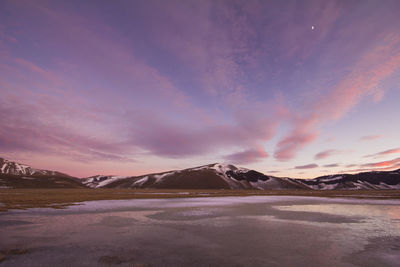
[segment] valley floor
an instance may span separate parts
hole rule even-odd
[[[326,197],[341,197],[364,198],[387,199],[400,199],[400,190],[327,190],[323,191],[315,190],[192,190],[188,190],[136,189],[0,189],[0,211],[6,211],[12,209],[43,208],[64,208],[71,205],[76,205],[80,202],[88,201],[101,200],[141,199],[172,198],[207,197],[246,196],[303,196]]]

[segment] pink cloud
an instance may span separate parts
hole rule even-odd
[[[360,166],[365,167],[383,167],[390,168],[397,167],[400,163],[400,158],[396,158],[396,159],[385,161],[378,162],[372,163],[363,164]]]
[[[179,157],[195,155],[200,155],[219,151],[225,148],[246,148],[258,147],[259,144],[272,137],[276,131],[277,125],[273,120],[268,124],[268,119],[261,116],[255,116],[252,112],[248,113],[244,112],[238,116],[233,123],[225,123],[221,122],[217,123],[185,125],[172,121],[165,117],[159,114],[149,114],[137,111],[127,117],[127,121],[135,122],[129,127],[130,137],[130,143],[155,155],[173,157]],[[256,150],[251,149],[240,156],[247,156],[249,160],[251,154],[254,155]],[[260,149],[256,149],[259,156],[266,156]],[[252,159],[257,159],[253,155]]]
[[[377,46],[372,50],[366,53],[351,73],[336,86],[332,91],[317,102],[314,106],[318,114],[321,119],[337,119],[341,117],[345,114],[361,100],[365,96],[372,96],[375,100],[379,100],[382,96],[382,90],[378,86],[379,82],[391,75],[400,65],[400,52],[398,48],[400,41],[400,36],[388,36],[386,40],[385,44]]]
[[[380,152],[373,154],[365,156],[366,157],[377,157],[384,156],[392,154],[400,153],[400,148],[393,148],[395,149],[391,149]]]
[[[394,164],[393,165],[388,167],[378,168],[373,169],[373,171],[390,171],[400,169],[400,162],[398,162]]]
[[[156,69],[141,61],[126,46],[113,42],[113,38],[104,38],[87,27],[75,22],[85,20],[69,14],[59,14],[47,9],[32,6],[55,22],[55,25],[62,26],[64,34],[74,38],[68,38],[68,50],[64,51],[76,58],[70,62],[63,62],[62,67],[50,71],[29,60],[21,58],[8,58],[9,62],[14,63],[21,67],[9,70],[10,77],[15,77],[13,86],[23,88],[32,98],[22,99],[5,113],[14,113],[16,119],[2,118],[3,128],[0,132],[0,149],[7,151],[35,151],[54,154],[69,154],[77,159],[109,160],[131,160],[137,158],[137,149],[154,155],[168,157],[182,157],[209,153],[227,149],[244,149],[244,153],[236,155],[235,159],[257,160],[268,155],[254,148],[273,137],[280,117],[285,116],[285,107],[269,103],[248,101],[246,94],[241,95],[239,90],[233,91],[227,102],[241,104],[232,108],[232,120],[227,122],[222,118],[194,105],[188,95],[176,87],[173,82]],[[126,81],[132,88],[137,88],[134,95],[135,103],[129,102],[130,97],[110,95],[104,99],[104,105],[96,105],[70,97],[71,91],[77,90],[64,80],[74,81],[74,71],[69,79],[65,79],[64,70],[74,69],[76,62],[82,62],[81,69],[85,70],[86,58],[92,61],[91,70],[99,77],[111,77],[118,79],[125,75],[130,78]],[[53,83],[72,90],[59,91],[56,95],[33,92],[30,85],[19,83],[16,75],[24,76],[26,72],[38,78],[36,87],[50,91],[56,88]],[[228,61],[219,66],[221,73],[216,84],[223,82],[225,75],[222,70],[229,70],[229,76],[233,74]],[[98,90],[89,97],[96,100],[102,96],[102,91]],[[124,107],[129,107],[136,103],[139,108],[126,108],[125,114],[115,112]],[[139,105],[148,103],[155,108],[150,112]],[[125,118],[124,126],[115,124],[120,118]],[[100,134],[104,132],[112,132],[112,136],[106,138]],[[176,114],[189,123],[186,124],[175,118]],[[54,42],[59,42],[59,36],[54,36]],[[15,125],[18,120],[22,120],[19,125]],[[86,132],[82,126],[89,128]],[[68,126],[61,123],[68,122]]]
[[[307,127],[311,127],[314,123],[313,120],[305,119],[307,120],[296,120],[294,128],[289,135],[288,134],[285,138],[278,142],[275,154],[273,155],[279,160],[288,160],[294,158],[296,154],[296,152],[304,147],[308,144],[316,140],[318,136],[318,132],[316,130],[312,131]]]
[[[236,164],[240,164],[253,163],[258,161],[262,159],[268,158],[270,156],[261,148],[257,149],[251,149],[232,154],[225,156],[224,159],[230,163]]]
[[[299,132],[295,131],[292,135],[287,137],[279,142],[278,145],[278,151],[273,155],[279,160],[288,160],[294,158],[296,154],[296,152],[304,147],[308,144],[313,142],[313,141],[317,139],[317,133],[311,133]]]
[[[314,159],[318,160],[327,158],[336,154],[342,153],[344,152],[339,150],[333,149],[328,150],[322,151],[318,153],[314,156]]]
[[[383,137],[383,135],[370,135],[366,136],[362,136],[360,139],[362,141],[368,141],[378,139]]]
[[[341,173],[348,172],[352,172],[350,173],[358,172],[377,171],[390,171],[399,169],[400,171],[400,158],[396,158],[396,159],[391,160],[365,164],[359,165],[360,168],[344,171]],[[353,165],[350,167],[354,167],[358,165]]]
[[[317,136],[317,127],[327,121],[339,119],[353,107],[359,103],[364,96],[372,96],[374,100],[378,101],[382,96],[383,92],[378,86],[380,82],[391,75],[400,65],[400,36],[396,35],[388,35],[385,39],[382,45],[376,46],[365,54],[351,72],[332,89],[328,94],[324,95],[308,105],[303,111],[302,120],[297,114],[293,122],[294,126],[291,132],[279,142],[276,149],[275,156],[278,160],[286,160],[294,158],[298,150],[315,140]]]
[[[63,156],[77,160],[84,161],[109,160],[132,161],[129,155],[132,150],[122,141],[107,137],[103,134],[86,131],[84,124],[89,125],[97,124],[105,120],[100,118],[101,113],[91,111],[89,103],[70,91],[56,90],[53,82],[63,83],[54,72],[44,70],[28,60],[18,59],[14,61],[24,68],[17,68],[10,63],[6,73],[11,82],[0,80],[0,85],[3,91],[0,101],[0,147],[1,153],[23,153],[27,152]],[[25,76],[32,74],[36,75],[35,82],[41,90],[32,90],[32,83],[23,83],[18,79],[18,75]],[[7,57],[5,62],[13,62],[12,58]],[[104,128],[100,133],[105,133]]]
[[[107,160],[113,160],[132,161],[133,159],[123,155],[129,154],[129,147],[125,144],[119,141],[106,140],[106,139],[84,135],[61,125],[45,124],[37,116],[42,113],[31,105],[23,107],[5,105],[2,103],[0,110],[0,123],[3,127],[0,127],[0,151],[5,152],[38,152],[43,154],[58,155],[66,156],[76,160],[84,161]]]
[[[44,36],[51,36],[51,42],[44,40],[38,43],[44,50],[49,42],[65,56],[63,62],[56,61],[53,68],[45,67],[46,59],[8,58],[6,63],[1,62],[1,85],[6,94],[23,95],[27,97],[17,101],[14,108],[6,106],[8,112],[15,112],[15,120],[2,119],[1,146],[5,149],[48,151],[53,154],[63,150],[80,157],[93,157],[97,159],[130,156],[139,157],[141,152],[164,157],[181,157],[234,150],[239,152],[228,156],[235,160],[256,161],[268,155],[257,149],[274,136],[281,121],[289,119],[293,130],[279,141],[275,155],[276,159],[285,160],[295,157],[296,152],[317,139],[320,125],[326,121],[338,118],[344,114],[365,96],[382,97],[382,91],[377,89],[378,82],[392,73],[398,64],[397,53],[393,48],[398,44],[394,37],[385,41],[394,44],[371,50],[369,55],[365,55],[353,72],[335,87],[331,89],[328,97],[321,97],[299,112],[289,112],[286,105],[266,100],[249,90],[251,82],[257,82],[282,70],[265,69],[263,62],[280,60],[297,55],[303,60],[308,57],[313,49],[327,34],[340,14],[340,8],[333,4],[316,4],[311,8],[305,8],[304,13],[313,17],[319,14],[317,23],[320,29],[313,38],[299,38],[309,32],[289,19],[294,13],[298,5],[291,5],[290,11],[270,25],[258,1],[239,5],[226,5],[222,2],[204,1],[188,4],[184,1],[178,4],[164,3],[148,6],[146,16],[161,17],[161,23],[154,23],[145,34],[158,36],[155,43],[161,44],[163,50],[173,51],[172,57],[180,59],[176,65],[183,65],[182,69],[189,69],[202,88],[183,90],[178,85],[180,80],[167,76],[168,70],[159,68],[131,45],[131,40],[90,14],[86,17],[66,12],[54,5],[24,3],[16,12],[23,17],[34,13],[37,20],[30,20]],[[277,33],[273,30],[281,24],[288,26],[278,33],[279,43],[270,45],[270,37]],[[213,96],[197,103],[193,100],[202,89]],[[270,47],[277,44],[279,55],[267,55]],[[81,100],[75,93],[86,95],[88,101]],[[31,27],[15,20],[29,32]],[[213,12],[221,15],[216,20],[212,19]],[[256,42],[257,37],[266,35],[265,39]],[[219,103],[210,109],[209,103]],[[51,23],[52,27],[37,27],[46,25]],[[263,25],[257,29],[254,24]],[[53,57],[47,61],[53,63]]]
[[[48,72],[36,65],[31,62],[21,58],[16,58],[15,61],[16,62],[26,68],[33,72],[35,72],[44,76],[47,77],[52,77],[52,75]],[[53,78],[49,78],[51,79]]]

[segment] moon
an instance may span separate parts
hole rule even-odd
[[[316,28],[313,26],[311,26],[311,29],[314,30]]]

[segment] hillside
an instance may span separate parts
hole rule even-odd
[[[238,190],[242,189],[265,190],[373,190],[400,189],[400,170],[383,172],[367,172],[355,174],[341,174],[326,176],[310,179],[281,178],[267,175],[256,171],[227,164],[216,163],[192,168],[135,176],[98,175],[80,179],[55,171],[36,169],[29,166],[0,158],[0,188],[113,188],[160,189],[215,189]]]

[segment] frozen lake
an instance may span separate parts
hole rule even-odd
[[[197,266],[397,266],[400,261],[400,200],[337,199],[310,197],[265,196],[245,197],[193,198],[167,199],[141,199],[86,202],[82,205],[73,206],[63,210],[47,209],[33,209],[25,211],[12,211],[0,213],[0,253],[6,254],[6,258],[0,266]]]

